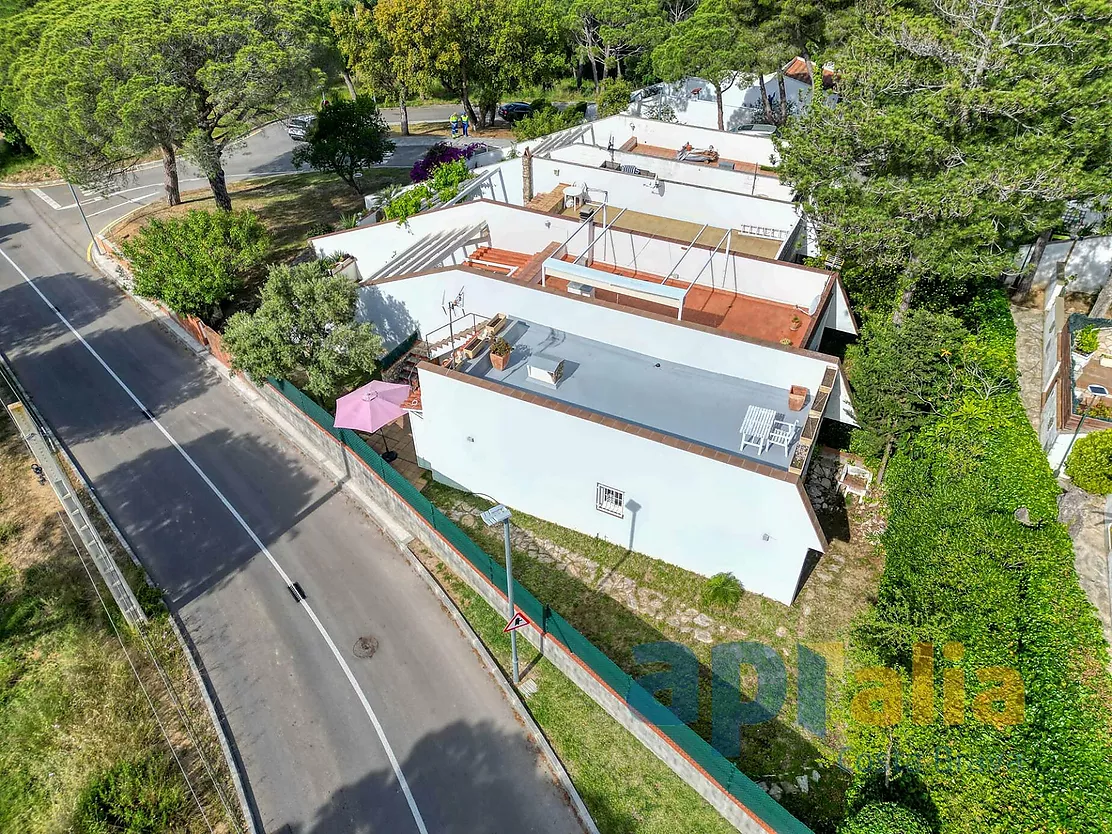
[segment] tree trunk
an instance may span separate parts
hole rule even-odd
[[[231,200],[227,187],[225,172],[221,164],[218,162],[213,173],[207,174],[207,177],[214,200],[218,209],[225,211],[231,211],[232,207]]]
[[[163,163],[164,187],[168,204],[173,207],[181,204],[181,200],[175,150],[170,142],[164,142],[160,145]]]
[[[399,89],[400,130],[402,136],[410,136],[408,117],[408,112],[405,87],[404,86]]]
[[[892,317],[893,324],[897,327],[901,326],[910,308],[916,283],[912,279],[901,292],[899,301]]]
[[[621,58],[620,56],[616,58],[616,75],[618,79],[622,79],[623,77]]]
[[[345,85],[350,96],[353,101],[356,99],[357,95],[356,89],[351,75],[349,70],[345,67],[342,71],[342,77]]]
[[[574,74],[577,92],[581,90],[583,81],[583,68],[581,60],[577,60],[575,64]]]
[[[724,118],[723,97],[723,93],[720,85],[716,84],[715,87],[717,114],[717,122],[719,130],[724,130]]]
[[[760,92],[763,113],[765,123],[770,124],[774,124],[774,119],[763,74],[758,77],[758,84]]]
[[[592,54],[589,58],[593,79],[595,96],[597,97],[599,92],[600,82],[597,63],[595,60]]]
[[[878,470],[877,479],[877,485],[882,484],[892,449],[893,445],[892,441],[890,439],[886,444]]]
[[[461,97],[461,102],[469,117],[472,123],[481,125],[476,112],[470,100],[466,87],[464,87]]]
[[[1036,272],[1043,256],[1046,247],[1052,235],[1052,229],[1048,229],[1039,235],[1032,249],[1028,262],[1015,287],[1015,294],[1021,298],[1030,292]]]
[[[788,104],[786,94],[786,89],[785,80],[783,72],[778,70],[777,74],[779,97],[780,95],[780,125],[785,125],[788,119]]]

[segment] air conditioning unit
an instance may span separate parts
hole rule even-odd
[[[529,379],[546,385],[556,387],[562,378],[564,369],[564,360],[537,355],[532,355],[527,362],[527,375]]]
[[[567,287],[567,292],[578,296],[590,298],[594,298],[594,287],[579,283],[569,281]]]

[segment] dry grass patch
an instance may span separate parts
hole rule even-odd
[[[332,174],[315,172],[281,177],[271,177],[231,183],[229,189],[234,210],[246,209],[255,212],[272,236],[272,249],[267,261],[274,263],[286,262],[296,256],[306,245],[308,238],[323,226],[337,227],[342,216],[351,214],[364,208],[362,199],[349,187]],[[108,236],[118,245],[130,239],[153,217],[164,218],[180,215],[194,209],[214,211],[215,205],[208,189],[183,192],[183,201],[179,206],[171,207],[161,200],[142,208],[114,227]],[[365,172],[364,187],[369,193],[393,184],[408,183],[408,171],[400,168],[381,167]]]

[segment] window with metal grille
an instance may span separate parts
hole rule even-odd
[[[613,515],[621,519],[624,515],[624,492],[620,490],[599,483],[597,484],[596,501],[596,509],[602,512]]]

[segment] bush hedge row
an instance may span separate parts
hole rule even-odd
[[[939,681],[944,668],[963,668],[966,688],[965,723],[949,726],[939,717],[923,725],[910,720],[909,686],[904,686],[904,720],[892,728],[855,726],[849,746],[856,761],[874,764],[857,769],[857,792],[863,796],[882,783],[888,796],[903,801],[937,820],[940,832],[1111,831],[1112,819],[1112,703],[1107,650],[1095,612],[1078,583],[1070,538],[1057,519],[1058,486],[1012,385],[985,395],[971,392],[950,412],[935,419],[894,456],[886,483],[890,518],[881,542],[887,559],[875,608],[860,628],[854,646],[856,663],[896,667],[907,682],[915,642],[934,644],[936,706],[942,702]],[[999,729],[972,716],[968,705],[982,688],[975,670],[994,666],[1013,667],[1023,679],[1025,702],[1022,723]],[[1002,293],[967,309],[982,361],[988,369],[1014,380],[1014,329]],[[949,640],[963,643],[964,655],[958,662],[945,660],[941,649]],[[1029,521],[1022,525],[1014,515],[1019,507],[1027,507]]]

